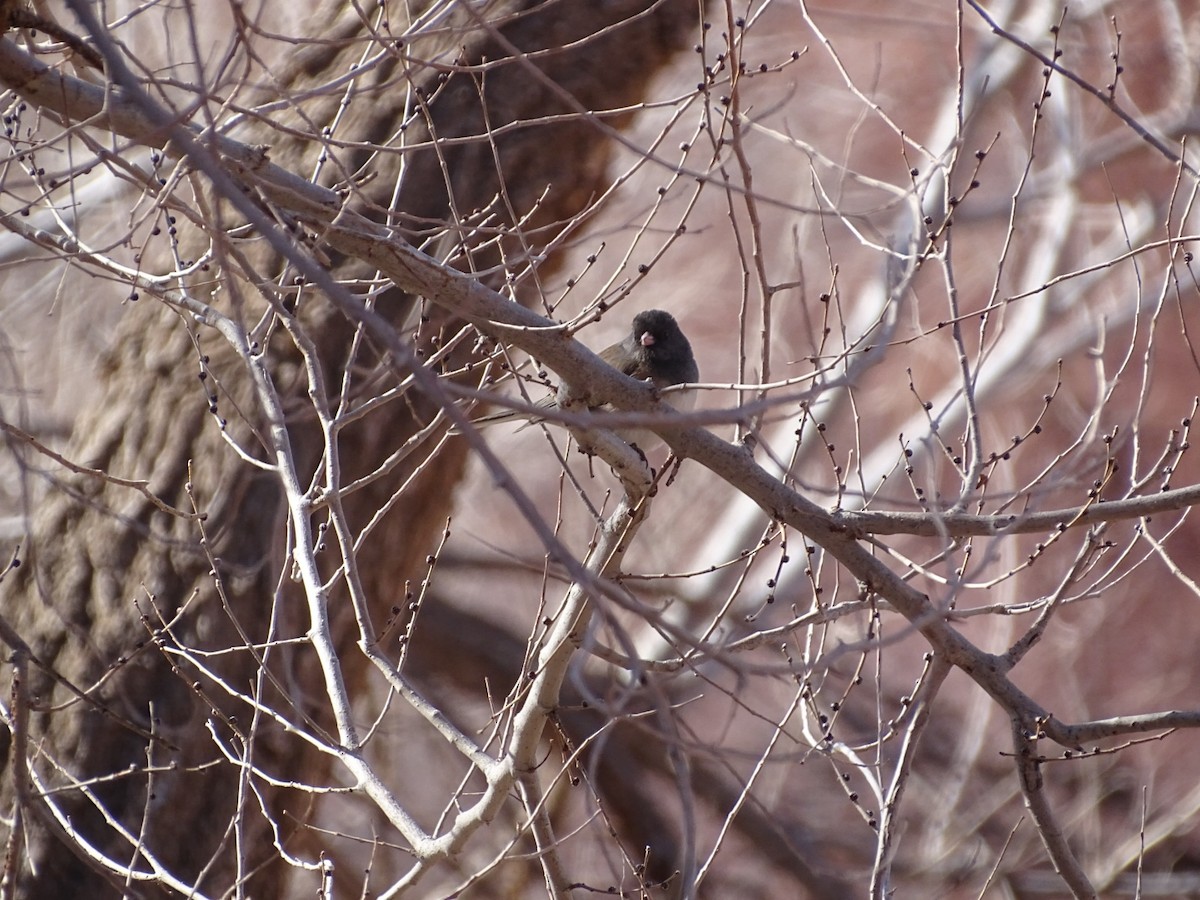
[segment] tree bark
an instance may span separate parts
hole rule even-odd
[[[27,828],[8,840],[27,841],[25,862],[15,874],[19,897],[161,895],[162,884],[128,884],[82,857],[79,841],[145,869],[147,857],[213,896],[231,890],[239,876],[254,897],[282,896],[288,888],[259,799],[279,822],[281,810],[306,800],[285,787],[263,787],[260,799],[244,792],[243,771],[216,750],[213,733],[236,754],[252,745],[254,765],[283,779],[313,784],[328,781],[328,758],[229,696],[219,683],[254,693],[264,653],[249,649],[273,638],[302,638],[309,626],[289,576],[281,489],[273,474],[238,459],[222,430],[260,459],[267,457],[256,433],[263,424],[245,368],[223,342],[154,301],[129,303],[103,368],[103,400],[78,422],[64,456],[106,473],[147,480],[155,495],[187,513],[194,504],[205,520],[167,514],[137,491],[85,474],[60,475],[40,494],[19,567],[2,584],[9,651],[30,650],[29,678],[14,688],[11,711],[29,710],[29,734],[7,732],[4,808],[20,808]],[[495,137],[407,154],[409,170],[394,210],[414,233],[488,204],[505,188],[496,224],[510,228],[549,189],[525,230],[548,229],[576,214],[607,185],[610,145],[585,118],[536,121],[570,109],[519,60],[488,71],[483,112],[478,79],[416,62],[440,57],[433,37],[413,41],[374,70],[373,98],[353,105],[339,137],[378,143],[397,133],[403,110],[388,102],[402,79],[416,79],[429,99],[429,119],[413,127],[440,139],[486,133],[511,122],[537,121]],[[514,2],[488,12],[500,33],[468,19],[445,29],[466,63],[512,58],[510,43],[522,50],[565,47],[531,63],[590,110],[637,103],[649,79],[696,24],[694,3],[625,1],[594,4]],[[419,580],[445,520],[466,457],[461,441],[416,453],[391,475],[346,498],[348,516],[361,529],[407,479],[416,475],[360,550],[359,558],[380,627],[404,602],[404,584]],[[326,40],[302,47],[276,78],[292,96],[349,68],[369,34],[349,5],[338,2],[310,17]],[[315,656],[302,643],[270,653],[259,699],[295,723],[332,734]],[[340,445],[349,480],[371,470],[429,421],[435,411],[416,396],[343,431]],[[318,479],[323,437],[305,403],[305,376],[297,354],[276,338],[265,348],[272,374],[285,393],[290,438],[304,472]],[[355,331],[318,299],[299,313],[327,372],[337,378],[349,359],[359,368],[379,365],[366,349],[351,351]],[[258,121],[238,137],[269,145],[272,160],[296,172],[311,172],[321,142]],[[426,353],[460,323],[420,319],[420,300],[392,293],[377,300],[391,319],[411,326]],[[368,164],[373,178],[366,204],[386,216],[400,155],[370,155],[346,156],[347,170]],[[346,672],[353,681],[367,670],[349,604],[336,592],[330,609]],[[331,94],[303,110],[310,122],[330,122],[340,98]],[[71,836],[49,816],[38,795],[45,790],[69,818]],[[180,647],[211,651],[206,672],[171,651]],[[495,250],[473,251],[470,263],[484,270],[500,260]],[[356,261],[334,260],[339,277],[368,274]],[[27,758],[38,784],[27,785],[13,754]],[[22,449],[30,480],[43,463]],[[641,13],[635,21],[588,40],[580,39]],[[139,837],[136,851],[112,823]],[[421,656],[435,667],[450,649]],[[253,257],[264,272],[271,265],[265,252]]]

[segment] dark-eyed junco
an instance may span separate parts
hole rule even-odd
[[[622,340],[599,352],[600,358],[624,374],[642,380],[648,379],[659,389],[699,381],[699,371],[689,342],[672,315],[662,310],[653,309],[640,312],[634,317],[630,333]],[[629,427],[616,430],[622,439],[644,451],[652,449],[662,440],[649,429]],[[517,411],[505,411],[477,419],[474,423],[479,426],[523,419],[530,425],[542,419]],[[687,411],[695,402],[695,391],[677,391],[664,398],[674,408]],[[539,402],[538,407],[550,409],[557,403],[554,394]]]

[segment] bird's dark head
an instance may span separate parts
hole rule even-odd
[[[698,373],[690,344],[672,315],[662,310],[653,309],[638,313],[633,320],[632,336],[637,352],[643,356],[657,383],[672,384],[698,380]]]
[[[686,340],[676,321],[672,315],[662,310],[653,309],[641,312],[636,315],[632,324],[632,331],[636,342],[642,346],[647,348],[660,345],[665,342],[670,343],[672,337],[677,336]]]

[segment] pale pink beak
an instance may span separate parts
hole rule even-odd
[[[644,347],[652,346],[655,342],[655,337],[648,331],[642,334],[640,338],[640,344]]]

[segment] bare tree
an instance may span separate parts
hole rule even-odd
[[[398,896],[1104,896],[1199,893],[1193,635],[1196,468],[1188,451],[1199,364],[1191,341],[1196,164],[1190,151],[1198,11],[1186,3],[1053,9],[1034,3],[816,8],[802,0],[751,5],[642,2],[329,3],[294,22],[272,6],[106,8],[69,0],[60,19],[45,5],[4,4],[0,61],[8,152],[3,184],[8,478],[0,637],[8,649],[5,895],[290,896],[300,891]],[[633,312],[654,306],[678,317],[700,358],[699,408],[680,413],[677,394],[617,373],[590,350],[628,334]],[[103,343],[93,375],[72,382],[52,344],[46,312],[84,325],[63,339],[78,358]],[[537,416],[538,428],[477,428],[480,403]],[[626,444],[630,425],[658,433],[665,449]]]

